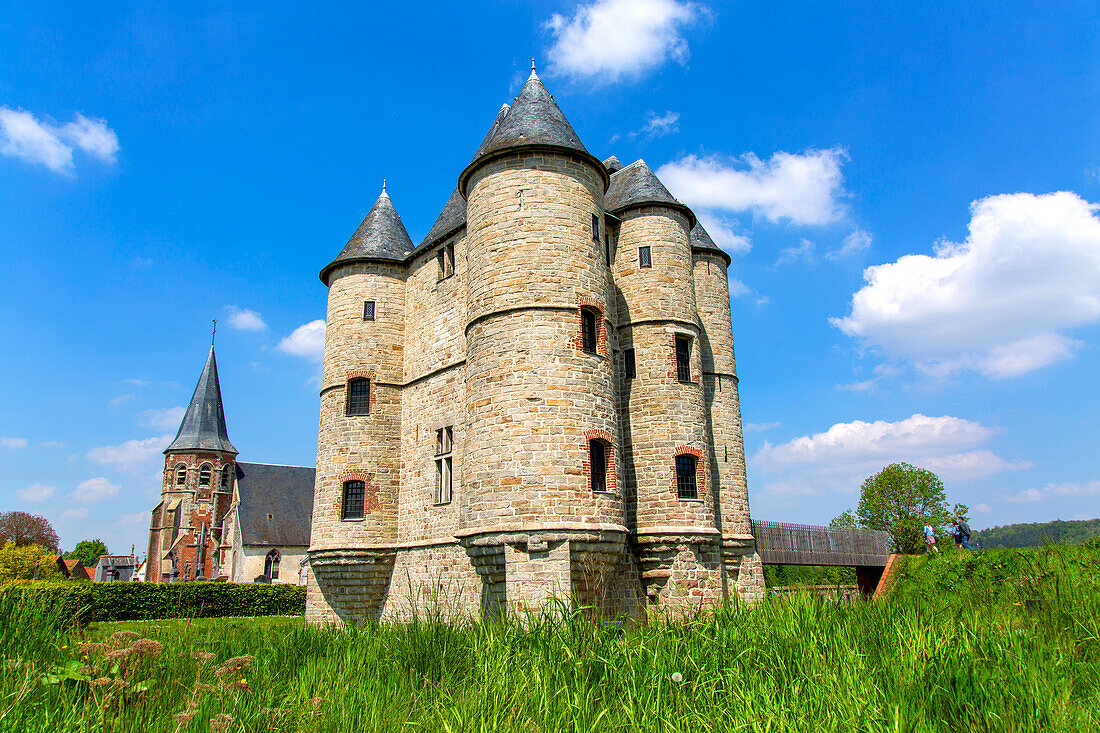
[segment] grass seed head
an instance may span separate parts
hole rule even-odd
[[[244,672],[248,667],[253,659],[252,655],[243,655],[229,659],[215,669],[215,674],[221,677],[235,676],[237,673]]]

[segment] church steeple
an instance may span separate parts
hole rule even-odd
[[[200,450],[220,451],[236,454],[236,450],[228,438],[214,349],[212,345],[208,357],[176,437],[164,453]]]

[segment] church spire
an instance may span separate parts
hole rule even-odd
[[[212,345],[206,362],[176,437],[164,453],[198,450],[222,451],[237,454],[236,449],[228,439],[214,349]]]

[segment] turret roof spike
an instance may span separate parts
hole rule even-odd
[[[214,349],[212,345],[207,360],[175,439],[166,449],[165,453],[196,450],[221,451],[236,454],[236,449],[228,439]]]
[[[320,272],[320,278],[327,286],[329,272],[341,263],[360,260],[386,260],[403,262],[406,255],[413,250],[413,244],[387,192],[384,181],[382,192],[364,219],[338,256]]]

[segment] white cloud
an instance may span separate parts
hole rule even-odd
[[[34,503],[38,503],[47,500],[56,494],[57,489],[52,486],[41,484],[33,484],[16,491],[16,496],[21,500]]]
[[[694,208],[717,210],[741,213],[750,212],[774,222],[785,221],[800,225],[823,225],[843,220],[847,214],[846,205],[840,200],[847,196],[841,167],[847,156],[841,147],[823,150],[808,150],[801,154],[777,152],[766,162],[752,153],[745,153],[736,161],[717,156],[701,157],[689,155],[665,164],[658,169],[657,175],[678,198]]]
[[[129,440],[117,446],[105,446],[93,448],[87,452],[87,458],[99,464],[113,466],[116,470],[133,471],[142,468],[156,458],[173,439],[174,435],[165,434],[157,437],[152,437],[142,440]]]
[[[680,113],[669,110],[662,115],[658,115],[653,112],[648,113],[646,123],[640,132],[646,136],[652,138],[662,137],[666,135],[675,133],[679,131],[678,122]]]
[[[267,325],[258,312],[246,308],[242,309],[232,305],[227,307],[228,314],[228,323],[230,327],[237,330],[252,331],[262,331],[266,329]]]
[[[116,527],[147,527],[150,521],[150,512],[138,512],[119,515],[118,519],[115,524]]]
[[[0,440],[0,446],[7,448],[18,449],[26,448],[30,442],[26,438],[18,437],[2,437]]]
[[[860,228],[856,228],[845,237],[840,247],[827,253],[826,257],[832,260],[836,260],[856,254],[869,248],[872,243],[872,238],[870,234]]]
[[[1083,344],[1064,332],[1100,321],[1100,220],[1096,215],[1097,207],[1069,191],[1042,195],[1024,193],[990,196],[972,203],[968,237],[963,243],[939,242],[932,255],[905,255],[895,262],[869,267],[863,272],[866,285],[853,296],[850,315],[830,320],[834,327],[891,357],[907,360],[929,376],[944,377],[961,370],[972,370],[993,378],[1011,378],[1070,358]]]
[[[81,482],[69,496],[73,500],[85,504],[91,504],[114,497],[118,493],[119,486],[102,477],[97,477]]]
[[[325,328],[326,324],[324,320],[318,319],[302,325],[295,329],[290,335],[283,338],[276,347],[280,351],[305,358],[311,361],[320,362],[323,358],[324,350]]]
[[[776,267],[803,262],[808,264],[814,262],[814,255],[815,247],[814,243],[806,239],[802,239],[799,245],[792,247],[782,249],[775,263]]]
[[[117,135],[103,120],[92,119],[77,113],[73,122],[60,126],[37,119],[32,113],[0,106],[0,153],[43,165],[55,172],[71,176],[73,172],[73,146],[109,164],[114,164],[119,147]]]
[[[890,463],[902,461],[931,470],[946,481],[961,481],[990,475],[1007,470],[1025,470],[1033,465],[1026,461],[1010,462],[986,449],[976,449],[1000,430],[976,422],[951,416],[931,417],[919,413],[900,421],[857,421],[835,424],[824,432],[798,438],[776,446],[768,442],[752,456],[753,468],[768,478],[765,488],[768,492],[790,494],[800,492],[829,490],[842,492],[855,491],[866,478]]]
[[[147,380],[135,378],[129,378],[122,381],[134,386],[141,387],[147,386],[151,383]]]
[[[89,515],[89,509],[86,507],[76,507],[65,510],[62,514],[62,518],[67,520],[84,519]]]
[[[109,401],[108,406],[112,408],[116,408],[134,399],[136,394],[131,393],[127,393],[116,396]]]
[[[757,423],[746,422],[743,426],[743,432],[761,432],[773,429],[778,427],[782,424],[779,422]]]
[[[1036,502],[1056,497],[1075,497],[1100,495],[1100,480],[1079,483],[1072,483],[1046,484],[1041,490],[1033,488],[1021,491],[1010,497],[1005,497],[1006,501],[1013,503],[1026,502]]]
[[[66,444],[63,442],[54,440],[41,442],[39,447],[48,448],[63,448]]]
[[[595,78],[604,83],[616,82],[625,76],[636,77],[671,60],[685,64],[689,54],[688,42],[681,33],[684,28],[709,15],[709,11],[698,3],[673,0],[598,0],[591,4],[578,6],[571,17],[555,14],[544,24],[556,39],[549,51],[550,73],[581,79]]]
[[[973,511],[977,514],[990,514],[993,510],[991,506],[984,502],[982,502],[977,504],[973,507]]]
[[[164,430],[177,430],[182,422],[185,412],[185,408],[180,406],[154,409],[145,410],[139,422],[142,426],[147,427]]]
[[[751,250],[752,242],[747,235],[739,231],[736,223],[731,221],[727,218],[710,211],[701,210],[695,213],[699,221],[717,245],[728,253],[735,254],[745,253]]]

